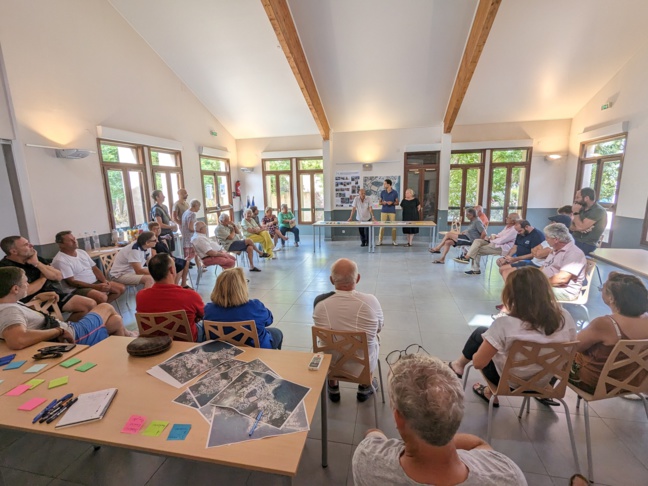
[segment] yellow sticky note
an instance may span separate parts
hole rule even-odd
[[[150,425],[146,428],[142,435],[146,436],[155,437],[160,436],[166,427],[168,426],[169,422],[165,421],[152,421]]]
[[[25,383],[25,384],[30,386],[30,389],[34,389],[37,386],[43,383],[44,383],[45,380],[41,379],[32,379]]]
[[[57,387],[64,385],[68,383],[68,376],[63,376],[65,377],[58,378],[50,381],[48,387],[49,389]]]

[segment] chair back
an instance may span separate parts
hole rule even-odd
[[[597,400],[630,394],[648,393],[648,339],[641,340],[621,340],[617,342],[610,354],[602,370],[593,395],[588,401]]]
[[[41,301],[36,299],[33,299],[25,305],[31,308],[36,311],[52,315],[58,320],[63,321],[63,317],[60,309],[58,305],[54,299],[50,299],[45,301]]]
[[[592,285],[594,274],[596,270],[596,262],[592,259],[587,259],[586,268],[586,279],[585,284],[581,287],[581,292],[577,299],[573,301],[570,301],[570,303],[581,305],[585,305],[588,301],[590,289]]]
[[[110,271],[117,255],[117,252],[112,253],[100,254],[99,258],[104,276],[108,281],[110,278]]]
[[[523,397],[538,396],[549,398],[563,398],[565,394],[569,376],[578,342],[552,343],[540,343],[520,340],[513,343],[508,353],[508,357],[503,370],[497,390],[497,396],[519,396]],[[516,375],[516,368],[530,365],[537,365],[542,368],[532,376],[526,379]],[[552,378],[559,380],[553,385],[549,384]]]
[[[333,355],[328,374],[328,379],[344,381],[361,384],[371,383],[371,371],[369,359],[367,336],[365,332],[347,331],[340,331],[312,326],[313,353],[321,352]]]
[[[139,331],[140,337],[159,336],[168,335],[174,340],[179,341],[194,342],[194,340],[185,310],[177,310],[177,311],[154,313],[135,313],[135,316]]]
[[[460,232],[461,230],[461,226],[460,219],[458,218],[454,218],[451,222],[451,227],[450,231],[455,232]]]
[[[224,322],[203,320],[206,340],[215,340],[227,342],[236,346],[250,346],[246,343],[251,339],[255,348],[260,348],[260,343],[256,326],[255,321],[253,320],[233,322]]]

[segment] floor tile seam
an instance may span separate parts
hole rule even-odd
[[[148,486],[153,478],[160,470],[166,463],[169,458],[170,457],[160,456],[158,457],[163,457],[164,459],[151,475],[145,483],[145,486]]]
[[[58,476],[54,478],[64,480],[61,476],[87,453],[87,452],[92,451],[92,444],[88,442],[76,441],[85,445],[87,449],[84,450],[77,456],[72,460],[69,463]],[[54,437],[55,440],[67,440],[74,441],[74,439],[65,438],[61,437]]]
[[[1,466],[0,469],[8,470],[12,470],[24,473],[49,479],[51,479],[50,483],[58,478],[53,476],[49,476],[44,474],[36,473],[32,471],[26,470],[11,466]]]
[[[616,433],[612,427],[607,423],[605,418],[601,418],[602,422],[611,430],[613,434],[617,439],[619,441],[626,447],[639,464],[643,466],[646,471],[647,476],[648,474],[648,466],[645,461],[634,452],[632,447],[624,440],[624,436]],[[632,422],[634,421],[629,421]],[[644,445],[646,444],[641,444]]]

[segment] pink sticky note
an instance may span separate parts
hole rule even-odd
[[[32,399],[26,402],[18,408],[18,410],[29,411],[30,411],[37,407],[46,401],[46,399],[44,398],[32,398]]]
[[[16,387],[7,393],[6,392],[6,396],[18,396],[31,389],[30,385],[23,384]]]
[[[121,433],[130,434],[137,434],[141,429],[146,421],[145,417],[137,415],[131,415],[131,416],[121,431]]]

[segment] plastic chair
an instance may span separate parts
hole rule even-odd
[[[597,401],[636,393],[641,399],[648,417],[648,401],[644,394],[648,392],[648,339],[642,340],[620,340],[613,348],[602,370],[593,394],[588,393],[570,382],[569,386],[578,396],[576,408],[579,409],[581,400],[585,403],[584,407],[588,468],[588,476],[590,481],[594,482],[591,443],[591,436],[589,416],[589,402]],[[625,369],[630,366],[634,366],[634,370],[624,378],[619,378],[619,371]]]
[[[246,321],[228,322],[213,321],[203,320],[206,340],[214,340],[223,341],[238,346],[249,346],[247,343],[249,339],[253,340],[253,347],[260,348],[260,343],[256,326],[255,321],[251,320]],[[226,328],[230,328],[230,332],[226,332]]]
[[[523,401],[517,418],[521,419],[524,408],[529,412],[531,398],[552,398],[557,400],[564,406],[576,471],[580,470],[572,424],[568,405],[563,399],[565,395],[569,375],[578,342],[554,343],[539,343],[527,341],[514,341],[511,347],[498,385],[494,385],[484,377],[492,393],[489,403],[488,415],[487,442],[491,442],[493,404],[496,397],[508,396],[515,397],[522,397]],[[526,379],[520,377],[515,374],[515,368],[536,364],[542,368],[537,373]],[[466,388],[469,371],[473,366],[471,362],[465,369],[463,377],[463,387]],[[554,385],[549,384],[552,379],[557,380]]]
[[[586,263],[586,277],[585,284],[581,288],[581,292],[577,299],[569,301],[565,300],[558,300],[559,303],[563,305],[569,304],[570,305],[575,305],[579,306],[584,309],[587,317],[587,323],[590,319],[589,312],[586,306],[589,296],[590,289],[592,285],[593,277],[597,267],[595,261],[588,259]]]
[[[339,331],[313,326],[312,331],[313,349],[314,353],[321,352],[333,355],[333,360],[328,372],[328,379],[349,382],[364,385],[370,384],[373,391],[375,423],[378,428],[377,391],[373,384],[373,379],[369,359],[367,337],[365,332],[345,331]],[[377,360],[382,398],[382,402],[385,403],[380,359]],[[361,354],[362,358],[357,355]]]
[[[190,342],[195,342],[185,310],[177,310],[177,311],[154,313],[135,313],[135,317],[138,327],[140,337],[168,335],[174,340]]]
[[[29,307],[38,312],[49,314],[53,315],[57,320],[63,321],[64,320],[60,309],[57,303],[54,299],[50,299],[45,301],[41,301],[37,299],[33,299],[25,305]]]

